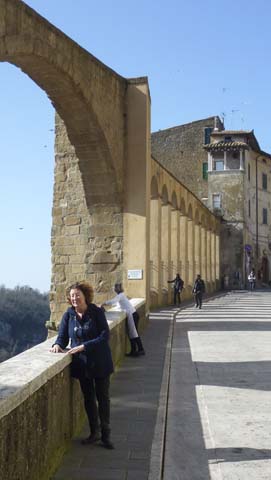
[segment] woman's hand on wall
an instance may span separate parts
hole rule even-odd
[[[64,353],[64,350],[57,344],[56,344],[52,346],[49,351],[53,353]]]
[[[78,353],[79,353],[85,350],[85,346],[83,344],[81,345],[80,345],[70,349],[68,353],[72,355]]]

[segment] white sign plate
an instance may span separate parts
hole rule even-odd
[[[143,279],[143,270],[141,269],[136,269],[132,270],[128,270],[128,279],[131,280],[139,280]]]

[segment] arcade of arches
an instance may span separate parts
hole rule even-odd
[[[152,178],[151,182],[150,217],[150,286],[151,306],[172,303],[172,293],[167,280],[172,280],[179,272],[184,282],[185,288],[182,295],[183,298],[191,298],[194,280],[197,274],[201,274],[205,281],[208,293],[219,289],[220,267],[220,222],[186,187],[179,182],[152,157],[151,164]]]
[[[150,96],[147,78],[126,79],[119,75],[82,48],[20,0],[0,0],[0,61],[11,63],[18,67],[46,92],[56,111],[55,170],[52,222],[52,242],[51,325],[57,324],[66,308],[65,290],[68,285],[80,279],[87,279],[93,283],[96,293],[95,300],[99,303],[112,294],[112,285],[117,281],[123,282],[128,296],[146,298],[146,307],[171,302],[167,281],[178,271],[186,284],[185,297],[191,296],[191,286],[196,273],[201,272],[210,292],[216,288],[219,277],[219,222],[203,205],[198,199],[151,158],[150,141]],[[128,278],[128,270],[139,269],[144,273],[138,280]]]

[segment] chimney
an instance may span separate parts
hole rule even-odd
[[[220,131],[219,130],[218,125],[218,118],[219,117],[215,116],[214,123],[214,127],[213,131],[216,132]]]

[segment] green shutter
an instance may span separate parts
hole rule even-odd
[[[208,180],[208,162],[204,162],[202,165],[202,177],[204,180]]]

